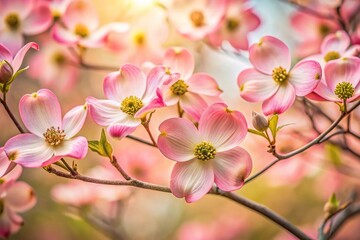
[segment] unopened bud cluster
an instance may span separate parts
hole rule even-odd
[[[267,130],[269,126],[269,122],[268,122],[267,118],[260,114],[256,112],[252,112],[252,124],[257,131],[263,132]]]

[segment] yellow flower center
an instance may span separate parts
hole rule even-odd
[[[198,160],[207,161],[211,159],[214,159],[216,154],[216,150],[214,146],[211,143],[204,141],[198,144],[197,144],[194,150],[194,154],[195,156]]]
[[[288,76],[288,74],[286,70],[285,68],[284,70],[284,68],[280,66],[281,67],[274,68],[272,72],[273,72],[272,75],[273,80],[278,83],[282,83],[285,82]]]
[[[142,31],[138,31],[140,32],[136,32],[133,36],[133,40],[135,44],[135,45],[139,46],[143,46],[145,44],[146,40],[146,34]]]
[[[143,103],[142,102],[138,97],[134,96],[131,96],[127,97],[122,101],[120,109],[125,113],[131,116],[133,116],[143,107]]]
[[[15,13],[12,13],[8,14],[5,18],[5,22],[8,27],[12,30],[17,30],[19,28],[20,24],[20,20],[17,14]]]
[[[66,62],[67,60],[65,56],[61,52],[57,52],[53,54],[52,59],[55,64],[59,66],[63,66]]]
[[[226,26],[229,31],[232,32],[234,31],[239,27],[240,23],[237,19],[232,18],[228,18],[230,19],[227,19]]]
[[[79,23],[75,26],[75,31],[74,29],[75,34],[81,37],[82,38],[84,38],[88,36],[90,32],[89,31],[89,30],[86,25]]]
[[[194,10],[196,11],[191,12],[190,17],[190,19],[192,23],[195,27],[201,27],[205,25],[205,18],[204,14],[200,11],[198,10]]]
[[[327,62],[333,60],[338,59],[340,58],[340,54],[338,52],[334,51],[331,51],[327,53],[324,57],[325,62]]]
[[[187,92],[187,88],[189,87],[183,80],[179,80],[173,84],[170,88],[170,89],[174,94],[179,96],[183,95]]]
[[[321,36],[325,36],[329,33],[330,33],[331,30],[328,25],[322,24],[319,26],[319,32]]]
[[[355,89],[351,83],[347,82],[340,82],[342,83],[338,83],[335,88],[335,93],[340,99],[345,100],[349,99],[350,98],[354,95]]]
[[[43,135],[45,139],[45,142],[52,146],[56,146],[60,144],[61,144],[65,137],[64,130],[60,130],[60,129],[58,126],[56,130],[55,127],[50,127],[52,128],[48,128],[46,132]]]

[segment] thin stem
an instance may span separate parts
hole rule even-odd
[[[69,164],[68,166],[68,163],[63,159],[65,158],[61,158],[61,161],[69,172],[73,175],[77,175],[78,174],[77,171],[75,171],[72,167],[71,168]]]
[[[119,164],[116,157],[114,156],[112,156],[112,160],[110,161],[111,163],[118,171],[124,178],[125,180],[130,181],[132,179],[122,168]]]
[[[278,162],[282,160],[285,160],[283,159],[276,159],[274,160],[268,165],[258,172],[252,176],[247,179],[244,183],[244,185],[250,182],[255,179],[261,175],[274,165]]]
[[[300,4],[295,1],[291,0],[281,0],[279,1],[284,2],[290,4],[294,6],[299,10],[305,13],[321,18],[330,20],[334,20],[334,16],[333,15],[323,14],[317,11],[305,6]]]
[[[13,114],[6,102],[6,99],[4,94],[4,99],[0,99],[1,104],[3,105],[7,113],[19,131],[19,132],[24,133],[25,133],[25,131],[21,126]]]
[[[343,225],[344,223],[350,219],[358,214],[360,214],[360,203],[356,204],[354,204],[345,209],[341,214],[339,214],[338,218],[335,219],[332,227],[330,231],[326,236],[326,239],[331,239]]]
[[[153,145],[153,143],[147,141],[131,135],[127,135],[126,137],[135,141],[145,144],[149,146],[155,147],[157,147]]]
[[[260,214],[274,222],[288,231],[298,238],[304,240],[310,240],[312,239],[308,236],[298,228],[289,222],[281,216],[271,210],[265,206],[235,194],[231,192],[225,192],[221,190],[217,190],[216,194],[225,197],[234,201]]]

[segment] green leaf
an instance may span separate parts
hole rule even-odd
[[[107,157],[111,160],[112,158],[112,154],[113,150],[111,145],[107,140],[106,135],[104,129],[102,129],[100,140],[101,141],[94,140],[96,141],[88,141],[88,146],[90,150],[95,152],[102,156]]]
[[[274,139],[276,138],[277,131],[278,119],[278,115],[276,114],[272,116],[269,120],[269,128],[271,132]]]
[[[327,143],[329,144],[325,144],[325,150],[326,158],[330,160],[330,162],[336,166],[340,166],[342,162],[341,157],[341,152],[340,148],[335,145],[331,144]]]
[[[109,157],[110,161],[112,158],[112,154],[113,150],[111,145],[107,140],[106,135],[104,129],[102,129],[101,136],[100,140],[99,145],[101,149],[105,155],[102,156],[106,156]]]
[[[256,135],[263,136],[261,137],[267,138],[265,134],[262,132],[258,131],[254,129],[248,129],[248,132]]]

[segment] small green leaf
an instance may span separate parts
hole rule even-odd
[[[329,200],[329,202],[335,206],[339,207],[339,202],[336,197],[335,193],[333,193]]]
[[[88,145],[89,149],[97,153],[102,156],[107,157],[111,160],[112,158],[112,154],[113,150],[111,145],[107,140],[106,135],[104,129],[102,129],[100,140],[101,141],[94,140],[96,141],[88,141]]]
[[[329,144],[325,144],[325,150],[326,158],[331,161],[330,162],[336,166],[340,166],[342,162],[341,157],[341,152],[340,148],[335,145],[331,144],[327,143]]]
[[[254,129],[248,129],[248,132],[256,135],[263,136],[261,137],[267,138],[265,134],[262,132],[258,131]]]
[[[271,131],[272,135],[275,140],[277,132],[278,119],[278,115],[276,114],[272,116],[269,120],[269,128]]]
[[[111,145],[107,140],[106,135],[104,129],[102,129],[101,136],[100,140],[99,145],[104,154],[103,156],[105,156],[109,157],[110,161],[112,158],[112,154],[113,150]]]

